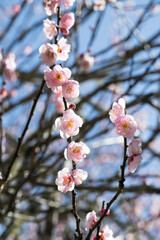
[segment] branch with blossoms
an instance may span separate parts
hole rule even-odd
[[[58,0],[50,5],[48,1],[44,1],[44,6],[48,15],[51,15],[52,11],[57,12],[58,10],[58,26],[52,21],[48,19],[44,20],[44,31],[47,38],[51,40],[56,35],[56,40],[55,44],[51,44],[47,43],[42,45],[40,48],[40,52],[43,64],[53,66],[53,68],[47,67],[44,73],[44,78],[48,87],[59,97],[56,98],[63,102],[63,117],[56,118],[55,125],[60,131],[60,136],[66,139],[69,144],[63,153],[66,160],[72,161],[72,171],[68,168],[64,168],[58,172],[58,176],[56,180],[56,185],[58,186],[58,190],[64,193],[72,190],[72,211],[76,222],[75,239],[83,240],[83,234],[80,225],[80,218],[77,212],[76,198],[75,185],[79,185],[87,178],[88,174],[81,169],[77,169],[77,163],[81,162],[83,159],[90,151],[84,142],[76,142],[72,141],[72,137],[76,136],[79,132],[79,128],[82,127],[83,121],[79,116],[74,113],[76,106],[73,104],[68,105],[67,101],[71,101],[79,96],[79,83],[75,80],[70,80],[71,74],[70,69],[62,67],[62,64],[58,65],[55,65],[56,61],[65,61],[68,59],[70,50],[70,45],[66,43],[66,39],[62,37],[58,42],[58,28],[64,35],[68,35],[70,29],[74,23],[74,18],[72,13],[66,14],[61,17],[60,12],[60,3]],[[125,114],[125,103],[123,99],[119,99],[118,103],[114,103],[111,111],[109,112],[111,121],[115,124],[117,134],[124,137],[124,154],[123,163],[121,166],[121,177],[119,181],[119,188],[117,192],[111,200],[106,206],[100,219],[98,220],[94,211],[86,215],[86,230],[90,230],[85,240],[89,240],[94,229],[98,226],[97,234],[92,239],[113,239],[112,232],[106,224],[100,232],[100,224],[108,212],[112,204],[123,191],[125,178],[124,178],[126,162],[128,158],[129,158],[129,171],[134,172],[141,159],[140,155],[137,156],[137,148],[139,145],[139,141],[135,140],[130,144],[129,153],[134,155],[128,157],[126,153],[127,149],[127,138],[132,138],[137,128],[137,125],[133,117]],[[87,65],[83,61],[85,71],[89,70],[91,64]],[[132,150],[132,144],[133,146],[134,151]],[[69,4],[73,5],[73,2]],[[66,6],[64,1],[64,5]]]

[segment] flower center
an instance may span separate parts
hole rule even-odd
[[[71,93],[72,91],[72,86],[69,86],[67,89],[67,93]]]
[[[69,177],[64,177],[63,180],[63,185],[67,185],[71,182],[71,178],[68,176]]]
[[[57,74],[56,77],[57,80],[61,80],[62,79],[62,75],[61,74]]]
[[[76,153],[80,153],[80,147],[75,147],[73,151],[73,153],[78,154]]]
[[[122,125],[122,126],[124,129],[128,129],[130,126],[131,125],[127,122],[124,122]]]
[[[62,50],[58,44],[58,48],[57,52],[60,53],[62,52]]]
[[[73,123],[70,119],[70,121],[68,121],[67,126],[68,127],[72,128],[73,127]]]
[[[49,58],[53,58],[54,54],[53,52],[48,52],[48,54],[47,54]]]

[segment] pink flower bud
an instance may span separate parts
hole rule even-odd
[[[76,109],[76,105],[74,104],[70,104],[69,109],[72,109],[74,111]]]
[[[135,154],[133,155],[138,155],[142,153],[142,147],[141,149],[142,145],[141,140],[139,139],[132,139],[131,143],[129,145],[128,151],[130,155]]]
[[[102,210],[101,208],[100,215],[104,215],[102,214],[104,213],[106,209],[104,207]],[[110,215],[110,210],[108,210],[106,214],[106,217]]]
[[[75,15],[71,12],[70,12],[68,13],[67,13],[63,15],[62,16],[60,22],[60,27],[65,28],[63,29],[68,29],[68,30],[73,26],[75,21],[74,16]]]
[[[128,163],[129,165],[128,170],[132,173],[134,173],[136,170],[138,166],[141,162],[142,158],[141,155],[134,156],[134,155],[130,157],[129,158],[129,162]]]

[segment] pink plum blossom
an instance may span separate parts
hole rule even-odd
[[[79,61],[80,69],[85,72],[89,72],[91,68],[94,64],[94,57],[90,56],[91,55],[87,52],[88,53],[82,54],[79,56]]]
[[[47,19],[42,22],[44,22],[44,26],[43,30],[45,34],[48,39],[52,40],[54,36],[55,37],[57,34],[57,30],[56,23],[53,21],[49,21],[51,20]]]
[[[90,150],[86,144],[82,142],[77,142],[77,143],[73,141],[72,141],[65,150],[64,153],[65,158],[68,160],[72,160],[76,162],[77,163],[82,161],[86,156],[86,154],[89,154]]]
[[[75,1],[76,0],[62,0],[63,4],[64,4],[65,8],[68,8],[72,6]]]
[[[68,41],[63,37],[58,41],[57,48],[58,46],[57,53],[57,60],[66,61],[68,59],[71,46],[70,45],[70,44],[65,43]]]
[[[109,227],[108,225],[105,225],[99,233],[99,240],[114,240],[113,236],[113,232]],[[98,234],[95,234],[92,238],[92,240],[96,240],[96,235]]]
[[[82,181],[86,179],[88,177],[88,173],[87,172],[82,170],[83,169],[75,169],[77,170],[73,170],[72,173],[73,178],[76,185],[78,185],[82,184]]]
[[[73,100],[73,99],[78,97],[79,95],[79,84],[78,82],[74,80],[71,80],[69,81],[65,84],[63,85],[62,89],[62,93],[65,99],[69,101]]]
[[[88,230],[93,227],[96,223],[98,220],[96,214],[96,212],[95,211],[91,211],[93,212],[89,212],[86,216],[85,229],[86,231],[90,231]]]
[[[56,119],[55,123],[56,127],[60,129],[60,134],[62,138],[68,138],[68,137],[77,135],[79,132],[79,127],[82,127],[83,121],[81,117],[75,114],[73,110],[69,109],[64,112],[63,117],[60,117]]]
[[[94,0],[94,7],[93,7],[95,11],[103,11],[105,9],[106,5],[106,0]]]
[[[40,54],[41,54],[40,58],[42,58],[42,64],[45,64],[50,66],[54,64],[55,64],[55,63],[57,60],[58,52],[58,48],[56,44],[53,44],[48,43],[41,45],[41,47],[39,49]]]
[[[136,170],[138,166],[141,162],[142,159],[141,155],[134,155],[130,157],[129,158],[128,165],[129,163],[128,170],[132,173],[134,173]]]
[[[47,14],[47,15],[51,16],[52,14],[57,12],[57,7],[60,6],[60,1],[58,0],[43,0],[43,5]]]
[[[116,102],[113,103],[112,108],[109,112],[109,117],[112,122],[115,123],[115,119],[116,121],[117,117],[122,116],[125,114],[125,103],[124,99],[120,98],[118,101],[118,103]]]
[[[60,28],[61,32],[65,35],[68,35],[69,33],[69,29],[73,26],[75,21],[74,16],[74,14],[72,12],[68,12],[70,13],[67,13],[63,15],[62,16],[60,22]]]
[[[117,117],[115,121],[116,133],[119,135],[121,135],[126,138],[131,138],[133,137],[135,132],[137,129],[137,124],[133,117],[134,116],[129,115],[125,115],[123,116],[124,115]]]
[[[51,69],[47,67],[45,71],[44,72],[44,78],[46,81],[48,87],[52,89],[53,92],[55,88],[55,87],[60,86],[61,86],[67,82],[71,75],[71,71],[67,68],[63,68],[59,65],[56,65],[53,69],[52,71]]]
[[[58,176],[55,182],[58,187],[58,190],[64,193],[68,192],[66,191],[71,191],[73,190],[75,185],[71,172],[68,168],[63,168],[62,170],[58,172]]]
[[[56,112],[60,113],[64,113],[65,108],[64,104],[63,99],[58,98],[56,102]]]
[[[68,8],[72,6],[75,0],[44,0],[43,3],[43,5],[46,11],[47,15],[51,16],[52,14],[57,12],[57,8],[61,5],[62,2],[64,4],[65,8]]]
[[[130,155],[135,154],[133,155],[138,155],[142,153],[142,144],[140,139],[132,139],[131,143],[129,144],[128,151]]]

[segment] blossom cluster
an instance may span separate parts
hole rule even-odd
[[[128,148],[129,154],[130,156],[128,157],[129,161],[128,160],[129,168],[128,166],[129,171],[133,173],[136,170],[142,159],[141,155],[142,151],[141,147],[141,143],[140,139],[135,139],[134,137],[133,139],[135,133],[137,129],[137,124],[133,116],[125,114],[125,103],[124,99],[120,98],[118,101],[113,103],[112,108],[109,112],[109,116],[111,121],[114,123],[115,123],[115,129],[117,134],[124,137],[125,138],[133,138]]]
[[[82,127],[83,121],[81,117],[74,112],[75,108],[75,104],[70,104],[69,108],[67,107],[64,108],[63,99],[67,106],[67,101],[71,101],[79,96],[79,85],[78,81],[71,79],[71,70],[68,68],[63,68],[61,64],[56,64],[57,61],[66,61],[69,57],[69,55],[71,48],[70,44],[68,44],[66,39],[63,36],[58,42],[54,44],[48,43],[43,44],[39,49],[40,55],[41,60],[42,58],[42,64],[48,65],[44,72],[44,78],[46,82],[47,87],[51,89],[54,94],[54,101],[58,102],[60,106],[61,111],[57,111],[63,113],[63,117],[58,117],[55,122],[55,126],[60,130],[60,136],[63,138],[69,139],[70,137],[75,136],[79,133],[79,128]],[[58,187],[58,190],[64,193],[68,192],[73,190],[75,186],[81,184],[83,180],[87,179],[88,173],[80,169],[75,168],[71,170],[68,168],[63,168],[58,174],[57,178],[55,182]],[[54,36],[57,40],[60,30],[63,35],[68,35],[70,29],[74,24],[74,14],[70,12],[61,16],[59,11],[59,25],[49,19],[44,20],[44,32],[47,38],[52,40]],[[64,152],[64,156],[66,160],[71,160],[75,165],[83,160],[90,151],[87,145],[82,142],[78,142],[70,141],[68,146]],[[67,8],[73,5],[74,1],[64,1],[56,0],[54,1],[44,0],[43,4],[45,8],[46,12],[49,16],[57,12],[62,3],[66,8]]]

